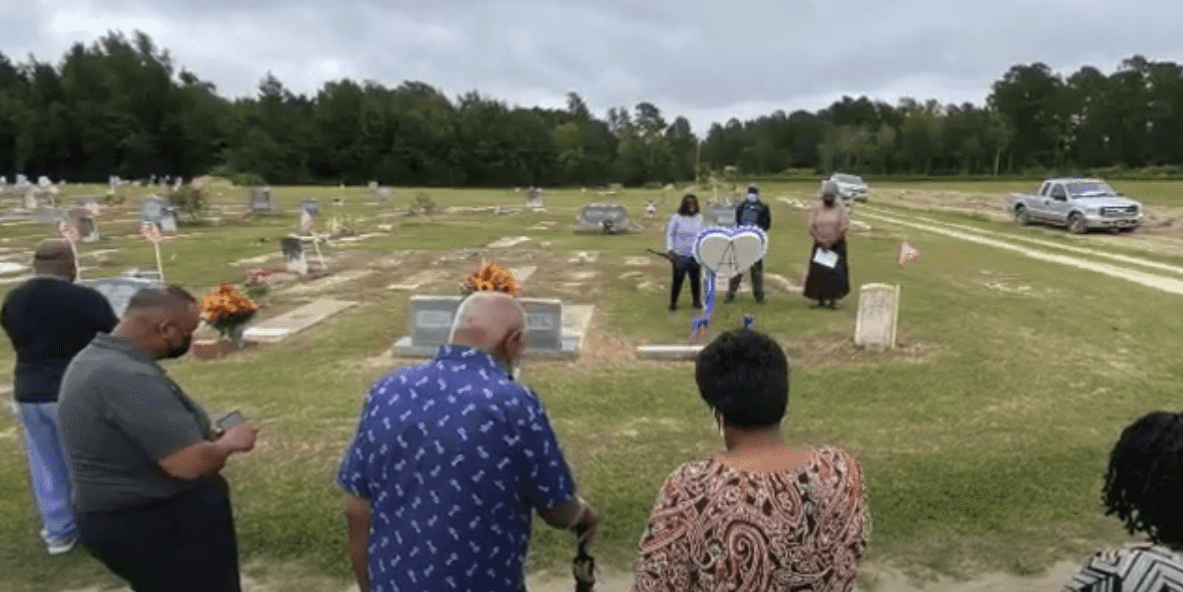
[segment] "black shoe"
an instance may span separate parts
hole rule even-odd
[[[756,297],[755,300],[757,304],[762,304],[764,303],[764,299],[761,295],[761,297]]]
[[[734,301],[735,297],[736,296],[732,293],[728,293],[725,297],[725,303],[729,303]]]
[[[669,312],[675,312],[677,309],[676,305],[672,305],[668,308]]]

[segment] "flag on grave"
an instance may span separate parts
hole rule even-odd
[[[906,241],[902,241],[900,244],[898,256],[898,265],[902,266],[914,260],[920,256],[920,252],[917,248]]]
[[[80,231],[76,223],[65,221],[60,221],[58,227],[58,231],[59,237],[66,240],[72,244],[77,243],[80,239]]]
[[[311,232],[313,224],[313,217],[309,211],[302,209],[300,214],[299,227],[302,232]]]

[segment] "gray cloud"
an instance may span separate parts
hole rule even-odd
[[[668,120],[685,114],[700,134],[714,121],[758,116],[775,110],[818,109],[848,93],[895,102],[901,96],[983,104],[992,83],[1014,64],[1042,61],[1066,76],[1085,63],[1110,72],[1120,60],[1139,53],[1153,60],[1183,61],[1183,41],[1175,31],[1180,10],[1175,0],[1142,0],[1136,8],[1114,0],[944,0],[829,0],[708,2],[704,0],[587,0],[580,2],[437,0],[430,2],[392,3],[387,0],[343,0],[333,3],[309,0],[242,2],[235,0],[60,0],[52,5],[0,7],[0,51],[21,62],[30,51],[43,61],[57,62],[72,42],[90,42],[110,30],[144,30],[183,67],[212,82],[227,96],[251,95],[268,71],[297,93],[312,94],[326,81],[346,77],[394,86],[405,80],[425,81],[454,96],[473,89],[513,104],[561,106],[568,91],[579,92],[597,113],[646,100],[660,107]]]

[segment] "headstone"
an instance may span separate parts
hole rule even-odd
[[[590,317],[590,310],[580,310],[579,319],[565,319],[563,303],[556,299],[543,299],[523,298],[519,300],[526,312],[526,354],[535,357],[572,357],[576,355]],[[396,343],[393,350],[395,355],[418,357],[434,355],[438,347],[447,343],[453,321],[464,296],[437,296],[415,295],[408,300],[408,325],[409,335]],[[577,324],[581,327],[577,333],[570,328],[564,332],[565,322],[569,325]]]
[[[736,207],[724,204],[715,204],[708,207],[704,217],[704,221],[707,226],[714,227],[731,227],[735,226]]]
[[[871,283],[860,287],[854,342],[856,346],[878,349],[894,349],[896,342],[900,289],[898,285]]]
[[[119,278],[104,278],[89,280],[78,280],[80,284],[88,286],[100,292],[108,300],[117,316],[121,318],[125,313],[131,298],[141,289],[160,285],[156,282],[143,279],[121,277]]]
[[[141,207],[141,220],[155,224],[159,227],[162,233],[169,234],[176,233],[177,229],[176,215],[175,210],[167,199],[157,197],[153,197],[144,201]]]
[[[17,174],[15,177],[15,186],[19,188],[23,188],[30,185],[28,178],[23,174]]]
[[[287,270],[302,276],[308,275],[309,271],[309,267],[306,255],[304,251],[302,242],[299,237],[291,236],[286,236],[281,239],[281,246],[285,261]]]
[[[526,207],[530,209],[540,209],[545,207],[543,197],[543,190],[539,188],[531,188],[527,195],[526,202]]]
[[[376,181],[370,181],[368,184],[368,189],[372,191],[377,191],[379,187],[379,183]]]
[[[250,211],[253,213],[271,213],[276,211],[276,208],[270,187],[255,187],[250,190]]]
[[[392,198],[392,189],[383,187],[377,190],[377,198],[379,203],[385,204],[390,202]]]
[[[26,189],[23,195],[23,207],[26,209],[36,209],[40,205],[36,197],[35,191],[31,187]]]
[[[45,176],[40,176],[37,183],[40,188],[44,189],[48,189],[52,184],[49,178]]]
[[[562,334],[563,306],[561,301],[556,299],[519,299],[526,311],[526,346],[528,350],[553,351],[560,351],[563,345]]]
[[[319,201],[315,199],[304,199],[301,204],[301,211],[306,212],[311,215],[318,215],[320,212],[320,208]]]
[[[81,241],[86,242],[93,242],[99,240],[99,235],[93,215],[89,209],[85,208],[76,208],[69,211],[69,216],[78,226]]]
[[[581,230],[590,231],[599,231],[607,233],[625,232],[632,229],[627,217],[627,209],[621,204],[594,203],[583,206],[578,217],[578,222]]]
[[[464,296],[430,296],[412,295],[407,303],[410,343],[413,347],[435,349],[447,342],[454,317]]]

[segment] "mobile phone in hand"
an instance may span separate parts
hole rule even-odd
[[[215,422],[215,425],[219,431],[223,432],[241,424],[245,423],[245,419],[239,411],[235,410],[227,414]]]

